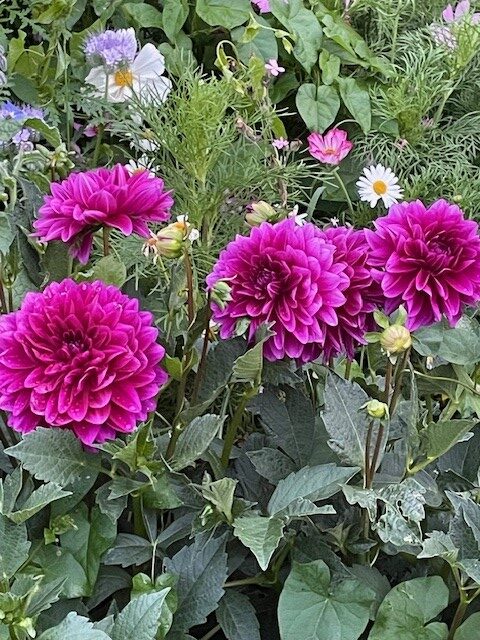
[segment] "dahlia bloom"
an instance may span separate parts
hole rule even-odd
[[[347,227],[331,227],[324,231],[327,241],[336,246],[335,262],[347,264],[345,272],[349,279],[349,287],[342,292],[346,299],[344,304],[336,310],[339,324],[331,326],[325,326],[325,339],[323,355],[325,361],[340,354],[345,355],[352,360],[357,347],[361,344],[366,344],[365,333],[374,329],[373,311],[378,307],[382,306],[383,298],[380,286],[374,281],[369,262],[369,248],[365,236],[364,230],[357,231]]]
[[[156,405],[155,398],[160,388],[167,381],[167,375],[159,365],[165,351],[156,341],[157,333],[151,313],[139,311],[138,301],[123,294],[115,287],[99,282],[77,284],[70,279],[59,283],[52,283],[41,293],[27,293],[20,310],[0,318],[0,407],[10,413],[8,423],[16,430],[26,434],[38,426],[70,429],[84,443],[88,445],[114,438],[116,433],[131,433]]]
[[[324,135],[317,133],[313,133],[308,136],[309,153],[315,158],[321,162],[332,165],[338,165],[349,153],[354,146],[347,138],[347,132],[338,128],[333,128]]]
[[[170,192],[164,191],[164,182],[159,178],[151,178],[148,171],[137,172],[131,176],[127,167],[118,164],[112,169],[100,169],[72,174],[61,183],[51,183],[51,195],[45,197],[43,206],[39,210],[39,217],[34,224],[36,231],[34,235],[43,241],[60,240],[69,244],[71,254],[85,264],[88,260],[91,251],[94,232],[103,226],[117,228],[127,236],[136,233],[145,237],[149,236],[148,222],[162,222],[168,220],[170,207],[174,204]]]
[[[441,320],[443,314],[453,326],[461,316],[464,305],[475,305],[480,299],[480,241],[477,222],[464,219],[464,214],[458,207],[440,199],[428,208],[419,200],[392,206],[388,215],[375,220],[376,231],[365,231],[370,250],[369,262],[375,269],[374,276],[381,285],[386,301],[385,311],[390,314],[403,303],[408,313],[407,329],[414,330]]]
[[[344,291],[349,286],[349,277],[345,274],[346,264],[334,261],[335,246],[328,242],[324,234],[310,223],[299,227],[291,217],[276,224],[266,222],[252,229],[249,236],[238,236],[224,249],[207,280],[208,288],[213,289],[218,282],[227,282],[230,288],[228,301],[222,307],[212,302],[213,318],[220,326],[221,338],[228,338],[236,334],[236,324],[241,321],[248,320],[248,339],[252,340],[257,329],[264,323],[273,323],[272,330],[276,333],[264,343],[264,355],[269,360],[277,360],[287,356],[301,363],[313,360],[320,354],[327,327],[338,325],[337,309],[346,302]]]

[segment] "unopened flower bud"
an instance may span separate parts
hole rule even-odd
[[[272,206],[267,203],[263,201],[259,201],[251,204],[249,208],[250,208],[245,217],[246,223],[251,227],[260,226],[263,222],[268,221],[272,221],[276,219],[278,214]]]
[[[214,285],[211,291],[211,298],[214,303],[223,310],[226,306],[228,302],[232,299],[231,292],[231,288],[227,281],[223,280],[218,280]]]
[[[383,419],[389,416],[389,412],[388,405],[384,403],[377,400],[372,400],[364,405],[369,416],[373,418]]]
[[[156,234],[152,234],[151,238],[145,243],[143,251],[147,258],[151,251],[154,256],[154,263],[159,256],[167,258],[176,258],[181,256],[183,249],[184,236],[185,232],[183,226],[176,223],[174,223],[161,230]]]
[[[381,334],[380,341],[382,348],[389,354],[398,354],[403,352],[410,348],[412,343],[411,335],[409,331],[406,327],[399,325],[392,325],[385,329]]]

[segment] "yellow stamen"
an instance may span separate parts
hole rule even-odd
[[[373,184],[372,186],[375,193],[380,196],[385,194],[386,193],[388,188],[386,183],[382,180],[376,180]]]
[[[133,76],[132,72],[128,69],[122,69],[124,70],[119,70],[115,72],[114,76],[114,80],[116,85],[122,87],[131,87],[133,83]]]

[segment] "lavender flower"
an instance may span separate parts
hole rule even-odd
[[[85,42],[84,50],[87,57],[92,64],[101,64],[113,70],[124,65],[128,65],[132,63],[136,55],[138,47],[134,28],[127,29],[109,30],[99,33],[90,35]]]
[[[44,114],[43,110],[29,105],[17,105],[9,101],[5,101],[0,107],[0,119],[11,120],[17,121],[21,123],[30,118],[44,119]],[[12,136],[10,142],[14,144],[19,148],[25,151],[33,149],[33,141],[37,140],[38,134],[32,129],[27,127],[23,127]]]

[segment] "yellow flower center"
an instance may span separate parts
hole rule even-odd
[[[128,69],[122,69],[124,70],[119,70],[115,72],[114,77],[115,84],[120,87],[131,87],[133,83],[133,76],[132,72]]]
[[[332,148],[326,148],[324,152],[327,155],[332,155],[336,153],[336,149]]]
[[[387,184],[382,180],[376,180],[373,184],[373,189],[376,194],[380,196],[383,195],[387,192]]]

